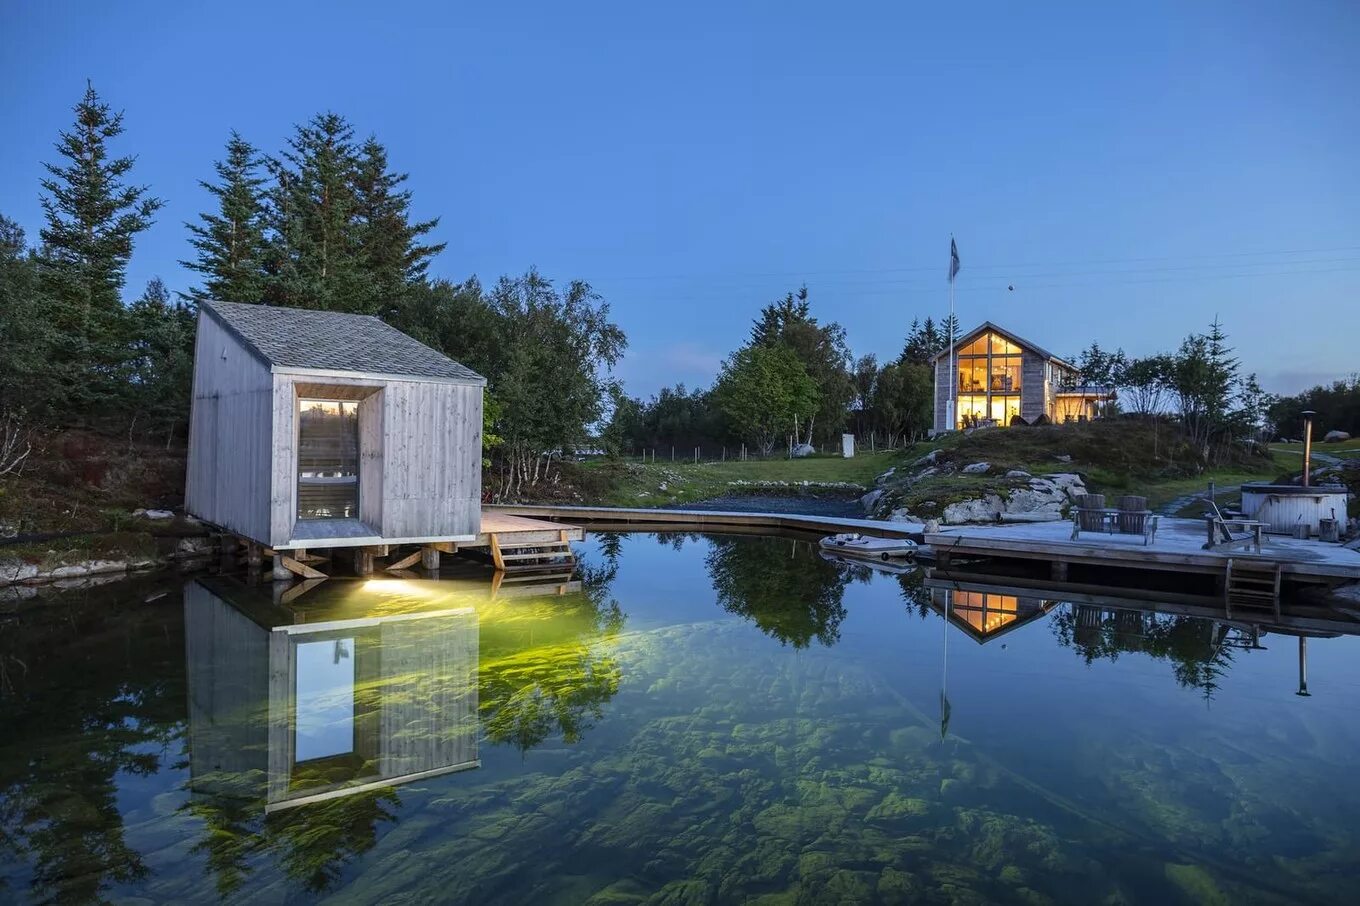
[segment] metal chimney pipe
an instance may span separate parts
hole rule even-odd
[[[1311,454],[1313,418],[1316,414],[1314,410],[1306,410],[1302,413],[1304,421],[1304,441],[1302,487],[1309,487],[1311,483]]]

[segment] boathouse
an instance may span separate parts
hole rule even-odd
[[[223,302],[205,302],[200,306],[196,341],[185,504],[189,513],[257,545],[278,551],[474,541],[481,530],[481,449],[484,377],[372,316]]]
[[[1101,404],[1116,398],[1112,387],[1082,385],[1077,366],[989,321],[960,336],[951,349],[947,347],[934,356],[935,384],[933,429],[935,433],[972,427],[1085,421],[1098,416]],[[956,370],[951,383],[951,360]]]

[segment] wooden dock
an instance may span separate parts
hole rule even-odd
[[[326,568],[340,555],[353,556],[353,572],[361,577],[379,571],[401,574],[418,566],[428,571],[438,571],[443,554],[455,554],[461,550],[485,548],[499,571],[523,571],[549,569],[570,571],[576,563],[569,543],[584,539],[584,531],[578,526],[483,509],[477,533],[469,539],[432,538],[407,541],[334,546],[332,539],[319,538],[311,548],[269,548],[238,536],[229,538],[232,547],[243,546],[245,563],[252,569],[261,569],[266,556],[272,559],[275,580],[319,580],[327,578]]]
[[[925,536],[925,542],[944,560],[965,557],[1041,561],[1057,564],[1080,564],[1220,576],[1226,576],[1230,562],[1258,568],[1277,568],[1282,576],[1297,582],[1334,583],[1360,579],[1360,552],[1339,545],[1272,535],[1267,535],[1260,554],[1237,551],[1226,552],[1203,549],[1207,534],[1203,520],[1163,518],[1153,541],[1145,547],[1142,536],[1084,533],[1075,541],[1071,539],[1072,523],[1064,522],[950,527]]]
[[[488,513],[541,519],[568,520],[602,531],[662,531],[693,530],[740,534],[758,534],[780,531],[815,533],[819,535],[854,532],[875,537],[923,540],[921,524],[885,522],[878,520],[786,514],[675,509],[521,505],[497,505],[484,508],[484,520]]]

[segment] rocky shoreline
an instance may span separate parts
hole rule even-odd
[[[877,477],[874,488],[860,498],[861,506],[870,518],[913,524],[937,523],[943,525],[996,522],[1058,521],[1067,518],[1069,508],[1087,490],[1082,476],[1071,471],[1036,476],[1021,470],[1000,470],[983,461],[957,467],[940,461],[936,450],[905,467],[891,469]]]

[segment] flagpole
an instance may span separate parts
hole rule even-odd
[[[955,241],[951,233],[951,262],[948,282],[949,288],[948,340],[950,353],[949,358],[950,375],[949,384],[949,399],[947,403],[947,416],[948,420],[947,431],[957,430],[958,422],[956,413],[957,395],[956,389],[957,381],[954,304],[954,283],[957,272],[955,266],[957,258]]]
[[[954,281],[952,277],[949,282],[949,319],[950,373],[950,396],[948,405],[949,423],[947,430],[956,430],[958,422],[956,415],[957,394],[956,390],[957,376],[954,328],[955,323],[954,312]]]

